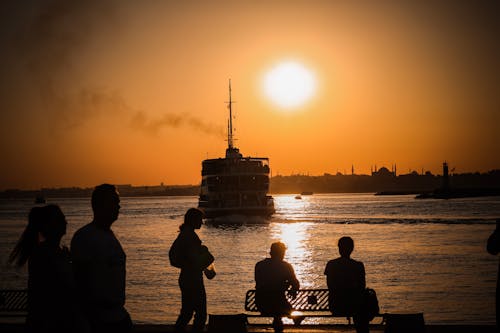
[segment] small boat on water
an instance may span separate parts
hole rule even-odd
[[[275,211],[273,197],[268,195],[269,187],[269,176],[270,170],[268,157],[244,157],[234,145],[232,117],[231,81],[229,81],[229,98],[228,107],[229,111],[227,147],[225,157],[213,159],[207,159],[202,162],[202,179],[198,207],[204,211],[207,219],[227,218],[229,216],[248,216],[269,218]]]
[[[37,194],[34,200],[34,203],[37,204],[44,204],[46,203],[46,199],[44,195],[42,194]]]

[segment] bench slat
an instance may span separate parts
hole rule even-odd
[[[329,311],[328,289],[302,289],[297,291],[296,296],[289,292],[286,293],[286,297],[292,307],[294,311]],[[252,312],[259,312],[255,300],[256,290],[250,290],[246,292],[245,305],[245,310]]]
[[[8,313],[21,312],[27,312],[28,303],[27,290],[23,289],[24,290],[0,290],[0,312],[10,314]]]
[[[286,298],[292,307],[293,315],[290,317],[298,327],[305,317],[333,317],[329,309],[329,289],[300,289],[294,294],[290,292],[286,292]],[[256,290],[248,290],[245,299],[245,310],[251,312],[260,312],[257,307],[255,300]],[[267,315],[257,314],[250,314],[249,317],[262,317]],[[351,322],[350,317],[342,317],[347,318],[349,325]]]
[[[299,325],[305,317],[342,317],[347,319],[350,325],[351,321],[351,316],[340,316],[332,314],[329,307],[329,289],[301,289],[296,292],[295,297],[291,292],[286,292],[286,297],[292,307],[292,315],[288,317],[293,319],[295,325]],[[262,315],[258,309],[256,303],[256,290],[249,290],[246,292],[245,303],[245,311],[257,313],[255,314],[247,314],[248,317],[265,317],[268,315]],[[384,322],[384,314],[377,313],[374,317],[382,317],[382,322]]]

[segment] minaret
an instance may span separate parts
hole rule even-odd
[[[444,162],[443,163],[443,176],[442,189],[446,191],[450,190],[449,189],[449,178],[448,165],[446,161]]]

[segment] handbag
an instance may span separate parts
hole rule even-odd
[[[215,259],[214,258],[212,254],[211,254],[206,246],[201,246],[200,250],[200,254],[198,259],[198,263],[199,267],[203,270],[205,269],[213,263]]]
[[[377,295],[374,289],[368,288],[366,288],[364,292],[363,299],[364,306],[369,320],[370,321],[374,319],[376,315],[378,315],[380,310],[379,307]]]
[[[182,252],[181,254],[180,242],[177,237],[170,247],[168,255],[169,255],[169,259],[170,263],[173,267],[180,268],[184,265],[184,260]]]

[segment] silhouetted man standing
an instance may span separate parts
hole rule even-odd
[[[101,184],[94,189],[91,200],[94,217],[93,221],[81,228],[75,233],[71,242],[71,248],[77,285],[83,308],[88,318],[94,333],[115,332],[130,332],[132,325],[130,317],[124,306],[125,302],[126,267],[126,256],[118,240],[111,229],[113,222],[117,220],[119,214],[120,202],[119,196],[115,186],[108,184]]]
[[[369,322],[367,312],[363,303],[363,296],[366,284],[365,277],[365,269],[363,263],[349,258],[354,248],[354,242],[351,237],[341,237],[338,242],[340,257],[329,261],[326,266],[324,274],[326,275],[329,292],[329,304],[331,312],[338,316],[344,316],[348,317],[353,316],[355,326],[358,333],[364,333],[369,332]]]
[[[290,304],[286,298],[285,292],[290,288],[292,292],[297,290],[301,287],[296,277],[293,268],[290,264],[283,260],[286,252],[286,245],[281,242],[276,242],[271,245],[270,254],[271,258],[267,258],[257,263],[255,267],[256,297],[256,303],[257,307],[262,314],[270,315],[274,316],[273,325],[275,332],[283,332],[282,316],[290,315],[292,309]]]
[[[496,228],[489,238],[487,244],[487,250],[490,254],[497,255],[500,253],[500,218],[496,222]],[[499,264],[499,268],[497,280],[496,295],[496,325],[500,330],[500,261]]]

